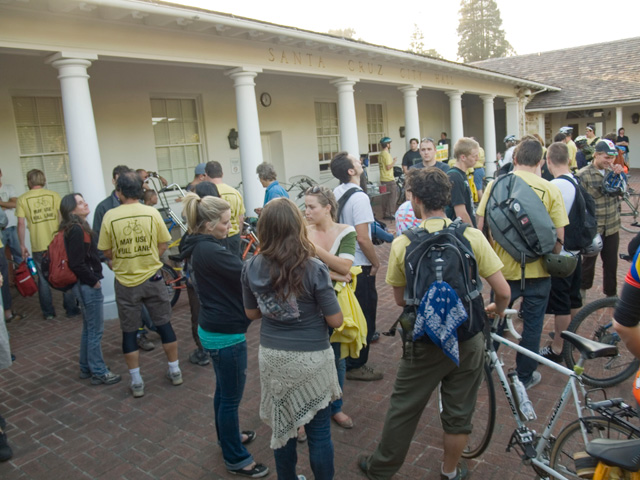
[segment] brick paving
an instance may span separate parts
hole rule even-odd
[[[196,366],[189,363],[188,355],[193,348],[187,298],[185,291],[174,309],[173,321],[178,337],[184,384],[175,388],[165,379],[166,361],[156,334],[150,334],[157,346],[153,352],[141,352],[141,368],[145,382],[145,397],[133,400],[128,390],[129,377],[121,353],[121,335],[116,319],[105,322],[103,350],[106,361],[113,371],[123,375],[123,382],[112,386],[94,386],[78,377],[78,348],[81,330],[80,319],[61,316],[49,322],[42,320],[36,297],[21,299],[14,288],[15,311],[29,313],[28,319],[8,325],[16,361],[12,368],[0,371],[0,411],[8,423],[7,432],[14,451],[13,460],[0,464],[0,478],[4,480],[41,479],[53,480],[98,479],[221,479],[236,478],[227,473],[216,440],[212,414],[214,376],[212,366]],[[378,382],[346,382],[344,411],[352,416],[356,425],[352,431],[331,425],[335,450],[336,480],[363,479],[355,460],[360,453],[371,452],[379,440],[401,350],[400,338],[383,336],[371,349],[370,363],[383,370],[386,378]],[[536,477],[530,467],[522,465],[516,453],[504,453],[514,426],[512,420],[499,421],[510,417],[506,403],[498,391],[498,422],[490,448],[476,461],[468,462],[474,479],[531,479]],[[442,452],[441,429],[433,398],[423,415],[405,463],[395,479],[438,479]],[[248,380],[240,410],[241,428],[257,430],[258,437],[249,448],[257,461],[268,464],[273,472],[266,478],[275,478],[273,454],[269,447],[270,430],[260,421],[258,413],[260,391],[257,359],[259,324],[250,327],[247,337],[249,356]],[[559,374],[542,367],[543,382],[529,392],[539,418],[534,428],[540,432],[565,381]],[[378,322],[380,331],[388,329],[401,310],[394,305],[391,289],[383,283],[389,245],[377,246],[383,265],[377,279],[379,295]],[[311,478],[306,445],[299,445],[298,472]],[[630,398],[631,379],[607,391],[609,395]],[[588,297],[590,301],[601,297],[601,267],[599,262],[596,283]],[[563,417],[563,423],[575,419],[575,409],[569,404]],[[627,262],[621,262],[617,271],[620,286],[628,268]],[[513,366],[513,355],[502,348],[506,367]],[[622,251],[633,235],[621,231]],[[552,317],[545,320],[545,332],[552,330]],[[55,296],[58,312],[63,312],[59,293]]]

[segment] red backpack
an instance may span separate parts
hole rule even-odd
[[[38,288],[36,283],[25,260],[19,266],[14,269],[15,281],[16,288],[23,297],[28,297],[33,295],[38,292]]]
[[[46,252],[44,252],[41,264],[43,274],[48,283],[55,289],[63,291],[67,291],[71,289],[77,281],[77,277],[69,267],[69,262],[64,239],[64,232],[60,231],[55,234]],[[88,232],[84,232],[84,243],[90,243],[91,241]]]

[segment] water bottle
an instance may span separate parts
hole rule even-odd
[[[520,417],[522,421],[531,421],[537,418],[531,401],[529,399],[524,386],[517,376],[515,371],[508,372],[508,374],[511,391]]]
[[[36,265],[32,257],[30,256],[28,256],[26,260],[27,265],[32,276],[38,275],[37,274],[37,270]]]

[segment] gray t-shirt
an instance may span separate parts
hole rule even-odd
[[[341,312],[330,278],[328,268],[318,260],[311,257],[307,263],[303,281],[304,293],[298,297],[291,297],[285,301],[278,299],[271,287],[269,268],[269,261],[259,254],[244,265],[241,278],[243,293],[243,301],[245,309],[259,309],[262,314],[260,345],[269,348],[290,351],[321,351],[330,347],[328,329],[324,317]]]

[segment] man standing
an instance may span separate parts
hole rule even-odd
[[[621,148],[623,152],[624,156],[624,161],[627,166],[628,164],[629,142],[629,138],[625,134],[625,130],[621,127],[618,131],[618,135],[616,139],[616,143],[615,144]]]
[[[602,140],[596,144],[593,162],[577,173],[582,185],[593,198],[596,205],[596,218],[598,225],[598,233],[602,236],[603,246],[600,256],[602,260],[603,274],[603,293],[607,296],[615,296],[617,292],[617,281],[616,277],[618,256],[620,217],[619,211],[620,197],[616,194],[609,194],[603,191],[603,184],[605,176],[610,170],[619,175],[622,171],[622,166],[612,164],[617,155],[617,149],[611,140]],[[581,289],[586,291],[592,287],[594,278],[597,256],[592,257],[585,257],[582,262],[582,274]]]
[[[601,139],[595,135],[594,127],[589,125],[587,125],[586,130],[586,134],[587,144],[591,146],[592,145],[594,145]]]
[[[383,197],[382,206],[384,220],[393,220],[394,216],[397,199],[397,188],[393,172],[393,167],[397,159],[390,156],[391,140],[389,137],[384,137],[379,141],[382,148],[378,161],[380,172],[380,184],[385,186],[388,194]]]
[[[182,375],[179,367],[177,338],[171,325],[171,306],[160,269],[163,265],[159,258],[164,252],[171,237],[161,216],[155,208],[143,205],[138,201],[143,193],[142,182],[135,172],[128,171],[119,175],[116,185],[116,192],[121,202],[120,206],[110,210],[105,214],[98,244],[98,248],[111,260],[116,279],[115,284],[116,301],[123,337],[123,352],[131,377],[131,391],[135,398],[144,396],[144,383],[140,373],[138,346],[136,340],[136,334],[142,323],[141,314],[141,304],[146,306],[161,338],[169,367],[167,377],[173,385],[179,385],[183,383]]]
[[[572,138],[573,127],[565,126],[560,128],[559,132],[566,135],[565,139],[569,152],[569,159],[570,161],[569,166],[571,170],[575,170],[577,167],[576,157],[577,151],[577,147],[575,143]]]
[[[467,175],[467,170],[475,165],[478,160],[479,152],[479,145],[474,139],[464,137],[457,141],[454,147],[455,164],[447,173],[452,186],[451,193],[451,203],[447,208],[448,217],[453,220],[459,216],[463,222],[476,227],[476,222],[472,194]]]
[[[516,260],[501,246],[495,241],[494,247],[497,254],[504,265],[502,271],[511,289],[511,303],[521,297],[524,327],[520,346],[538,354],[545,313],[551,286],[551,279],[545,267],[543,257],[526,264],[524,273],[525,279],[523,288],[521,262]],[[514,167],[513,174],[518,176],[527,183],[540,198],[556,229],[557,239],[553,253],[560,252],[564,237],[564,228],[569,222],[560,190],[554,185],[540,177],[540,169],[542,165],[542,146],[536,139],[525,139],[516,148],[513,160]],[[521,354],[516,355],[516,371],[520,380],[526,388],[531,388],[541,382],[541,374],[536,370],[539,363]],[[482,230],[488,201],[491,197],[492,182],[488,186],[477,210],[478,229]]]
[[[359,187],[360,179],[363,169],[359,160],[345,152],[340,152],[332,160],[329,166],[333,175],[342,183],[334,189],[334,194],[339,203],[342,195],[350,195],[343,206],[338,221],[353,226],[356,231],[356,251],[353,266],[362,266],[362,272],[357,279],[355,295],[361,307],[367,323],[367,344],[361,349],[359,359],[347,358],[347,371],[346,378],[350,380],[373,381],[383,379],[383,374],[367,365],[371,340],[375,332],[378,296],[375,283],[376,279],[375,275],[379,267],[380,263],[371,239],[370,225],[374,220],[369,198]]]
[[[422,158],[422,162],[414,165],[411,169],[420,169],[428,167],[434,166],[440,169],[446,173],[449,169],[448,165],[442,162],[436,160],[436,146],[433,139],[429,138],[422,138],[419,151]]]
[[[517,143],[517,138],[513,135],[508,135],[503,140],[506,150],[504,156],[498,163],[499,169],[504,173],[506,173],[512,169],[513,154],[515,150]]]
[[[422,160],[419,150],[419,140],[416,138],[412,138],[410,141],[410,148],[404,155],[402,161],[402,165],[403,173],[407,173],[410,168],[417,163],[420,163]]]
[[[216,185],[221,198],[225,200],[230,204],[231,210],[231,226],[226,243],[227,247],[231,252],[241,255],[241,247],[240,237],[243,227],[245,208],[241,194],[235,189],[227,184],[223,183],[223,170],[220,163],[216,161],[208,161],[205,167],[206,180]]]
[[[206,173],[205,169],[206,163],[200,163],[195,167],[194,172],[194,177],[192,181],[186,186],[185,190],[188,192],[193,192],[196,186],[204,181],[205,181]],[[182,200],[180,198],[176,200]]]
[[[256,173],[258,174],[261,185],[266,189],[263,206],[273,199],[282,197],[289,198],[288,192],[281,186],[277,180],[277,174],[273,165],[265,162],[257,166]],[[263,208],[257,208],[253,210],[259,215]]]
[[[451,140],[447,138],[447,133],[445,132],[441,132],[441,137],[439,141],[438,140],[438,145],[446,145],[448,150],[448,158],[451,158],[452,149],[451,148]]]
[[[17,197],[13,185],[2,182],[2,172],[0,169],[0,205],[8,219],[7,225],[2,230],[2,243],[10,248],[12,255],[13,261],[18,264],[22,263],[23,259],[17,232],[17,219],[15,214],[15,210],[17,203]],[[8,278],[4,280],[8,283]]]
[[[28,225],[33,256],[38,272],[38,292],[41,310],[46,321],[55,318],[55,314],[50,286],[42,274],[41,265],[42,258],[59,227],[59,211],[61,199],[58,193],[44,188],[47,179],[41,170],[33,169],[27,173],[27,183],[30,190],[19,197],[17,201],[16,214],[18,221],[18,235],[23,259],[28,257],[29,253],[25,241],[26,229]],[[75,296],[71,290],[64,293],[63,302],[67,317],[78,316],[80,312]]]
[[[472,430],[472,420],[478,389],[482,380],[482,371],[484,363],[484,338],[481,332],[470,334],[466,332],[466,340],[459,341],[459,366],[438,346],[423,338],[413,342],[401,359],[380,442],[372,456],[361,456],[358,460],[359,466],[369,479],[376,480],[391,479],[403,464],[418,423],[432,393],[442,381],[442,406],[441,419],[444,449],[440,478],[444,480],[461,480],[468,476],[466,464],[459,462]],[[443,172],[433,169],[418,171],[411,180],[413,210],[424,220],[420,227],[430,232],[443,230],[444,208],[450,204],[450,183]],[[495,295],[495,303],[488,305],[487,310],[495,315],[502,315],[509,299],[509,287],[501,272],[502,263],[480,231],[468,226],[463,235],[470,245],[477,262],[479,274],[487,280]],[[409,236],[401,235],[392,243],[387,273],[386,282],[393,287],[394,298],[397,305],[404,307],[407,278],[405,270],[405,254],[410,242]],[[457,330],[461,336],[464,326]]]

